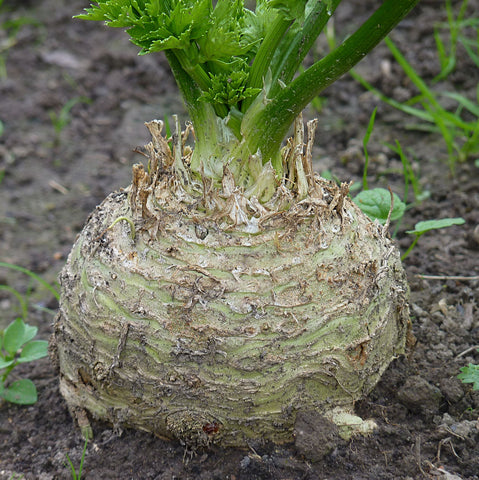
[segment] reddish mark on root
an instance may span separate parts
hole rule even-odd
[[[208,423],[202,426],[203,430],[206,434],[210,435],[218,433],[219,429],[219,424],[216,422],[211,422],[213,423]]]

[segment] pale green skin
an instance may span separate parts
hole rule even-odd
[[[225,446],[246,446],[249,439],[263,439],[280,443],[293,441],[296,412],[301,409],[326,414],[338,406],[347,408],[372,390],[391,361],[404,351],[408,324],[407,283],[397,250],[381,226],[369,221],[347,197],[335,209],[331,200],[340,188],[319,179],[325,190],[324,202],[332,207],[296,208],[266,220],[257,234],[249,234],[222,219],[214,220],[198,211],[175,207],[157,209],[157,238],[140,229],[133,241],[129,222],[114,220],[126,216],[141,224],[132,212],[126,193],[111,194],[94,212],[76,242],[61,276],[62,298],[52,343],[60,365],[60,389],[72,412],[84,410],[115,425],[133,427],[195,446],[215,442]]]

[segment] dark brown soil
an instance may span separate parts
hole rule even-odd
[[[472,158],[457,166],[455,178],[449,172],[446,149],[439,136],[404,128],[414,120],[380,103],[347,76],[326,91],[317,141],[317,170],[330,170],[342,180],[360,180],[364,163],[361,143],[371,111],[378,105],[376,126],[369,148],[371,156],[370,186],[390,186],[401,195],[403,188],[399,158],[382,143],[400,140],[416,168],[422,189],[430,191],[430,197],[409,209],[397,233],[398,244],[404,251],[412,240],[405,232],[419,220],[462,216],[467,224],[426,234],[405,262],[411,289],[411,316],[417,343],[409,356],[396,359],[370,396],[356,406],[360,416],[376,419],[380,429],[372,436],[338,444],[329,454],[324,444],[335,439],[320,419],[302,416],[302,434],[293,445],[275,446],[258,442],[246,450],[212,448],[186,457],[183,447],[137,431],[115,431],[108,425],[93,422],[95,437],[87,446],[82,479],[330,479],[479,479],[479,394],[456,379],[460,366],[479,362],[479,355],[472,347],[479,344],[479,240],[473,233],[479,222],[479,171]],[[6,72],[0,79],[0,119],[5,127],[0,141],[0,213],[0,260],[27,267],[54,283],[75,238],[91,210],[111,192],[130,183],[131,165],[143,159],[132,150],[150,140],[142,122],[184,111],[164,58],[160,55],[139,57],[124,33],[70,18],[88,4],[80,0],[6,0],[0,12],[0,22],[22,18],[31,20],[19,29],[12,47],[2,50],[8,33],[0,26],[0,59],[5,59]],[[39,388],[39,402],[32,406],[0,405],[0,479],[20,478],[46,480],[72,478],[66,464],[66,454],[78,468],[84,443],[59,392],[56,374],[47,358],[21,368],[17,374],[31,378]],[[426,0],[395,30],[393,38],[424,78],[429,82],[439,70],[432,31],[435,23],[446,18],[443,0]],[[383,44],[357,68],[371,83],[401,101],[416,93]],[[0,268],[0,282],[15,288],[30,297],[29,323],[39,325],[41,339],[50,338],[52,314],[57,305],[49,293],[22,275]],[[479,71],[460,47],[456,70],[446,82],[447,88],[475,98]],[[373,7],[358,0],[340,5],[336,27],[339,35],[344,35]],[[88,96],[89,102],[76,102],[63,129],[56,135],[49,112],[59,113],[68,100]],[[0,291],[0,329],[19,313],[14,298]],[[469,12],[479,11],[479,0],[469,0]],[[440,275],[441,279],[422,278],[417,275]]]

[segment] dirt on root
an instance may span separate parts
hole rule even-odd
[[[479,479],[479,394],[456,378],[461,366],[479,361],[475,346],[479,345],[479,234],[479,170],[472,160],[457,165],[455,177],[448,171],[446,147],[438,135],[405,128],[414,120],[382,104],[347,76],[325,91],[316,146],[317,171],[329,170],[340,179],[360,181],[365,160],[361,143],[371,111],[378,105],[376,125],[369,147],[371,162],[369,170],[370,186],[390,186],[401,195],[404,189],[401,164],[396,154],[383,144],[398,139],[412,161],[422,189],[431,195],[408,209],[395,237],[403,252],[412,240],[406,233],[419,220],[448,217],[464,217],[466,224],[426,234],[405,262],[411,290],[411,315],[416,344],[409,356],[396,359],[368,398],[356,404],[358,415],[375,419],[379,427],[374,435],[337,443],[334,431],[313,415],[300,416],[301,432],[294,444],[278,446],[257,442],[247,450],[215,448],[188,454],[181,445],[137,431],[119,431],[106,424],[93,422],[95,438],[87,445],[82,479],[330,479]],[[70,18],[89,4],[79,0],[5,0],[0,11],[0,117],[4,129],[0,137],[0,261],[22,265],[54,283],[77,234],[91,210],[111,192],[130,183],[131,165],[143,159],[133,149],[150,140],[143,122],[177,113],[186,118],[177,90],[163,55],[139,56],[123,32]],[[71,478],[66,455],[78,469],[84,443],[59,392],[56,374],[48,358],[22,366],[16,374],[33,379],[39,390],[39,401],[33,406],[0,405],[0,479],[22,478],[47,480]],[[424,0],[391,36],[428,83],[439,71],[433,35],[434,24],[447,18],[443,0]],[[356,68],[370,83],[401,102],[417,93],[383,44]],[[28,323],[39,326],[39,338],[49,339],[56,300],[26,276],[1,268],[0,285],[8,285],[27,295],[30,301]],[[446,82],[447,89],[475,98],[479,72],[461,46],[456,68]],[[348,1],[338,7],[336,25],[338,36],[345,35],[369,13],[372,2]],[[0,290],[0,328],[4,327],[19,314],[15,298]],[[3,21],[20,21],[21,26],[12,38]],[[479,12],[479,0],[469,0],[468,13]],[[305,116],[316,115],[311,108]]]

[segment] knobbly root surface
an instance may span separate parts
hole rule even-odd
[[[403,352],[408,325],[407,284],[398,253],[381,226],[371,223],[347,197],[347,186],[338,187],[315,176],[309,178],[309,194],[305,199],[291,197],[289,208],[268,209],[225,180],[223,194],[216,199],[229,207],[228,214],[211,214],[207,207],[215,203],[204,194],[194,203],[184,200],[184,190],[161,162],[147,173],[137,166],[133,184],[128,190],[110,195],[91,215],[70,255],[61,276],[62,298],[52,345],[59,362],[61,391],[71,410],[82,409],[119,427],[130,426],[182,441],[193,448],[214,442],[226,446],[242,446],[252,439],[264,439],[280,443],[293,441],[295,420],[299,411],[317,412],[334,421],[334,408],[351,409],[353,402],[369,393],[392,359]],[[283,191],[281,185],[276,193],[276,206],[285,202],[277,200]],[[151,154],[168,156],[151,148]]]

